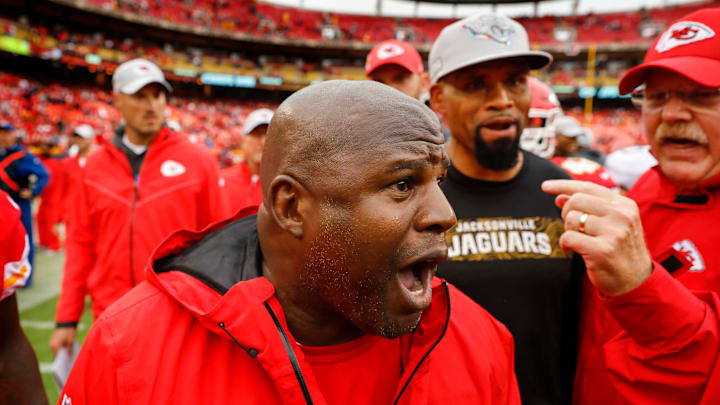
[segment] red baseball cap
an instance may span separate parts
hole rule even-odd
[[[365,67],[365,72],[366,76],[370,75],[374,70],[383,65],[390,64],[396,64],[403,67],[412,73],[419,74],[424,71],[423,62],[419,52],[409,43],[403,41],[391,39],[382,42],[376,45],[370,52],[367,57]]]
[[[619,87],[620,94],[627,94],[645,82],[648,70],[652,68],[663,68],[682,75],[702,85],[709,87],[720,87],[720,31],[720,8],[709,8],[694,12],[676,21],[669,27],[656,39],[647,53],[643,63],[627,72],[620,82]]]

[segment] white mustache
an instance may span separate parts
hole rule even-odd
[[[704,145],[708,144],[709,140],[707,135],[701,127],[696,122],[681,122],[670,124],[663,122],[657,127],[655,134],[657,141],[662,142],[668,139],[679,139],[697,142]]]

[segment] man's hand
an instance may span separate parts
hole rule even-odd
[[[33,194],[31,190],[26,188],[22,188],[24,189],[19,190],[19,196],[24,199],[31,199],[33,196]]]
[[[652,273],[652,260],[645,244],[642,226],[637,206],[635,202],[604,187],[588,182],[569,180],[549,180],[542,183],[542,189],[547,193],[556,195],[556,205],[561,208],[566,230],[560,239],[560,246],[564,249],[575,251],[583,257],[587,267],[589,279],[601,293],[610,296],[616,296],[628,292],[643,283]],[[581,231],[581,220],[585,230]]]
[[[69,355],[72,356],[73,345],[76,339],[77,331],[75,327],[69,326],[67,327],[63,326],[55,329],[50,339],[49,345],[55,357],[61,347],[65,347],[67,350]]]

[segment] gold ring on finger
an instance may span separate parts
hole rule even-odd
[[[585,228],[586,222],[589,216],[589,214],[587,213],[582,213],[582,214],[579,219],[579,226],[578,228],[579,232],[586,233],[586,229]]]

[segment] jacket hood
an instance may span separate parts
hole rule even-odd
[[[185,230],[179,231],[169,237],[153,253],[146,276],[148,280],[178,304],[188,310],[209,329],[218,334],[228,337],[226,332],[219,327],[220,323],[227,324],[234,320],[241,319],[261,307],[275,293],[271,283],[262,277],[262,256],[257,235],[256,208],[252,207],[241,211],[231,218],[197,232]]]

